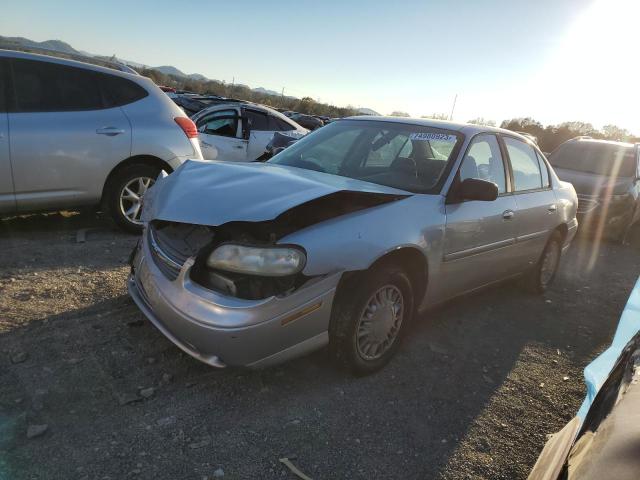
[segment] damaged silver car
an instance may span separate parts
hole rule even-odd
[[[577,196],[571,184],[561,182],[534,143],[512,131],[428,120],[357,117],[335,122],[307,136],[265,163],[247,163],[190,161],[165,178],[159,179],[145,197],[143,216],[145,231],[132,257],[132,271],[128,284],[132,298],[156,327],[185,352],[210,365],[262,367],[280,362],[328,345],[333,356],[357,373],[369,373],[384,366],[397,350],[412,318],[429,306],[501,280],[524,275],[527,285],[541,293],[553,280],[563,250],[568,247],[576,231]]]

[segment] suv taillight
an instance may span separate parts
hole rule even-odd
[[[174,120],[180,127],[184,132],[188,138],[197,138],[198,134],[196,126],[194,122],[190,119],[186,117],[175,117]]]

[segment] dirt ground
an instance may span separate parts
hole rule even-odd
[[[66,218],[56,215],[0,220],[0,479],[295,479],[279,459],[286,457],[313,479],[525,479],[548,435],[559,429],[576,413],[584,395],[582,368],[609,343],[623,307],[639,272],[640,232],[634,232],[631,245],[597,244],[586,237],[576,241],[565,258],[555,285],[544,297],[525,294],[515,285],[503,285],[460,299],[426,314],[416,322],[397,357],[381,373],[358,379],[335,369],[323,351],[265,371],[215,370],[186,356],[149,324],[126,295],[127,257],[137,239],[115,230],[96,214],[81,214]]]

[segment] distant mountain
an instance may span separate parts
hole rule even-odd
[[[282,93],[273,90],[262,88],[264,87],[258,87],[251,90],[258,93],[259,93],[271,95],[279,95]]]
[[[192,73],[194,74],[189,74],[188,77],[194,80],[201,81],[208,81],[209,79],[203,75],[196,73]]]
[[[357,109],[358,114],[363,115],[369,115],[376,116],[380,116],[380,113],[377,112],[369,108],[361,108]]]
[[[158,67],[150,67],[153,69],[159,71],[164,74],[169,75],[174,75],[180,77],[188,77],[187,74],[186,74],[177,68],[173,66],[160,66]]]
[[[8,37],[0,36],[0,48],[9,48],[17,46],[36,48],[49,50],[76,55],[82,55],[82,52],[75,49],[65,42],[58,40],[49,40],[41,42],[34,41],[23,37]]]
[[[147,67],[141,63],[118,58],[114,55],[110,56],[92,54],[84,51],[77,50],[65,42],[58,40],[49,40],[41,42],[34,41],[23,37],[6,37],[0,36],[0,48],[7,48],[9,49],[19,47],[44,49],[69,54],[97,58],[101,60],[122,63],[130,66],[134,68],[148,68],[159,71],[164,74],[201,81],[210,81],[208,77],[198,73],[187,74],[174,66],[166,65],[155,67]],[[280,95],[280,92],[262,87],[252,88],[243,84],[237,84],[258,93],[273,95]],[[378,115],[378,113],[370,109],[362,108],[359,113],[369,115]],[[284,96],[287,98],[297,98],[292,96]]]

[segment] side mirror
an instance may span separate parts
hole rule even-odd
[[[246,116],[242,116],[240,117],[242,124],[242,139],[245,140],[249,140],[250,135],[251,131],[251,124],[250,119]]]
[[[468,178],[461,183],[457,193],[459,198],[463,200],[494,201],[498,196],[498,188],[495,183],[484,180],[472,178]]]

